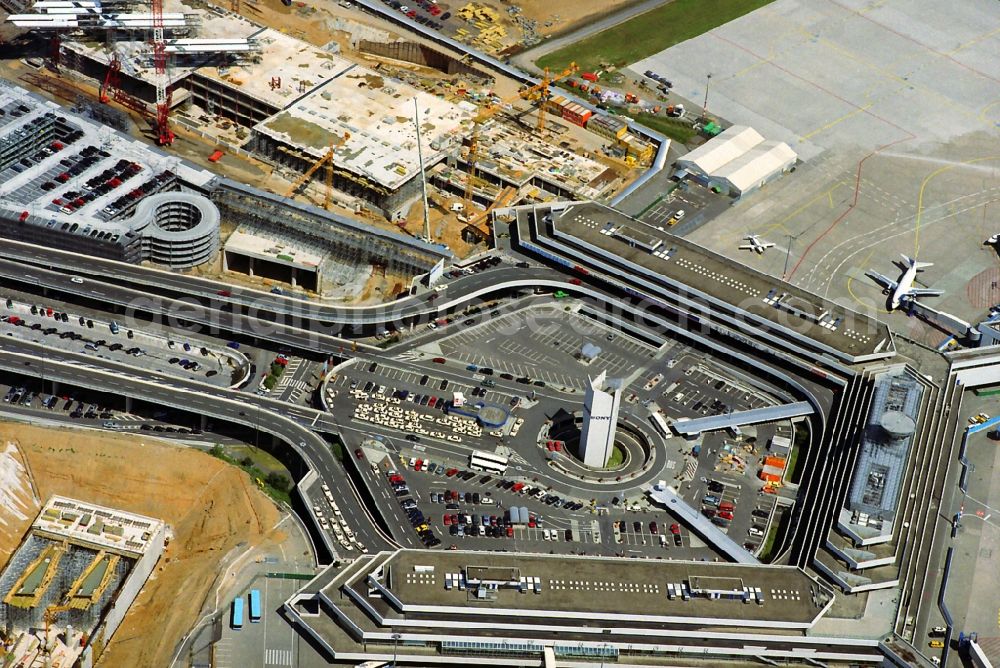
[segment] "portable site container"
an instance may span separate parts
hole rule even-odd
[[[785,468],[786,462],[785,458],[771,455],[764,458],[764,466],[771,466],[782,470]]]
[[[766,482],[780,482],[780,474],[770,473],[766,469],[762,469],[758,474],[758,478]]]
[[[565,106],[562,111],[562,118],[581,127],[585,127],[592,114],[591,111],[576,103],[570,103]]]
[[[545,108],[551,113],[557,116],[562,116],[563,109],[567,106],[568,102],[566,98],[562,96],[555,96],[545,102]]]
[[[765,474],[769,476],[773,476],[775,479],[780,480],[782,474],[783,468],[777,468],[779,467],[765,465],[762,469],[762,474]],[[761,478],[766,480],[770,480],[772,478]]]

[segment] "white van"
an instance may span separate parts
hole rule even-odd
[[[748,535],[752,537],[762,537],[764,534],[762,530],[752,527],[748,531]]]

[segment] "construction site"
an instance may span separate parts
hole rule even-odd
[[[97,661],[163,553],[167,533],[165,524],[159,520],[54,495],[44,505],[18,548],[0,575],[0,625],[3,629],[4,648],[15,665],[25,668],[74,665],[91,666]]]
[[[370,276],[382,275],[396,263],[400,274],[379,287],[384,294],[435,263],[443,252],[465,257],[491,243],[488,214],[495,207],[537,202],[610,198],[627,186],[650,160],[655,146],[629,134],[614,117],[592,113],[556,95],[555,85],[576,73],[575,66],[547,76],[538,85],[526,87],[467,63],[462,55],[390,29],[378,19],[353,12],[337,17],[322,44],[287,34],[280,19],[251,2],[224,7],[177,0],[154,0],[148,13],[124,3],[43,0],[23,5],[7,0],[7,25],[51,39],[49,58],[22,79],[32,87],[64,97],[69,87],[91,96],[94,104],[123,112],[168,153],[178,134],[201,143],[203,156],[186,158],[263,194],[259,218],[283,220],[268,209],[296,199],[314,205],[313,217],[328,214],[386,232],[382,242],[392,247],[384,258],[366,255]],[[318,273],[333,243],[313,233],[303,247],[302,232],[271,225],[261,241],[253,240],[261,221],[229,218],[222,210],[221,239],[213,248],[233,250],[209,257],[206,252],[184,265],[287,284],[326,296],[349,299],[372,297],[373,285],[360,286],[357,266],[349,271],[335,261]],[[496,9],[471,3],[455,10],[468,21],[497,25]],[[262,175],[255,181],[228,167],[251,165]],[[277,261],[298,254],[304,262]],[[238,229],[240,235],[229,245],[226,238]],[[259,271],[268,262],[274,271]]]

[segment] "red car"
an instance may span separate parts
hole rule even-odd
[[[572,278],[568,281],[572,284],[578,286],[582,284],[581,280],[577,278]]]
[[[432,358],[432,362],[440,364],[444,364],[446,362],[445,358],[440,357]]]
[[[658,533],[658,529],[655,521],[650,521],[649,525],[649,529],[651,534],[655,535]]]
[[[446,526],[450,526],[452,522],[451,521],[451,516],[447,514],[446,514],[444,515],[443,516],[443,524]]]
[[[358,459],[362,459],[363,457],[363,452],[360,448],[355,450],[355,454]]]
[[[217,291],[217,295],[225,297],[230,297],[231,295],[231,291],[227,290],[223,289],[225,290],[221,290]]]
[[[729,520],[733,520],[735,515],[730,511],[720,511],[716,514],[721,518]]]
[[[681,534],[680,533],[680,529],[678,524],[676,523],[670,525],[670,532],[675,535]]]
[[[447,470],[445,474],[447,477],[451,477],[455,475],[458,471],[458,469],[456,468],[452,468]]]

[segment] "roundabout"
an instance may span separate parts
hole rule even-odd
[[[662,443],[653,443],[645,433],[626,417],[622,417],[618,423],[614,443],[607,464],[600,468],[586,465],[580,455],[581,425],[584,416],[579,412],[571,413],[563,411],[552,417],[546,438],[540,440],[540,446],[550,448],[558,444],[558,449],[551,449],[546,454],[550,470],[566,479],[567,483],[582,481],[611,486],[626,482],[632,484],[654,478],[657,462],[665,460]]]

